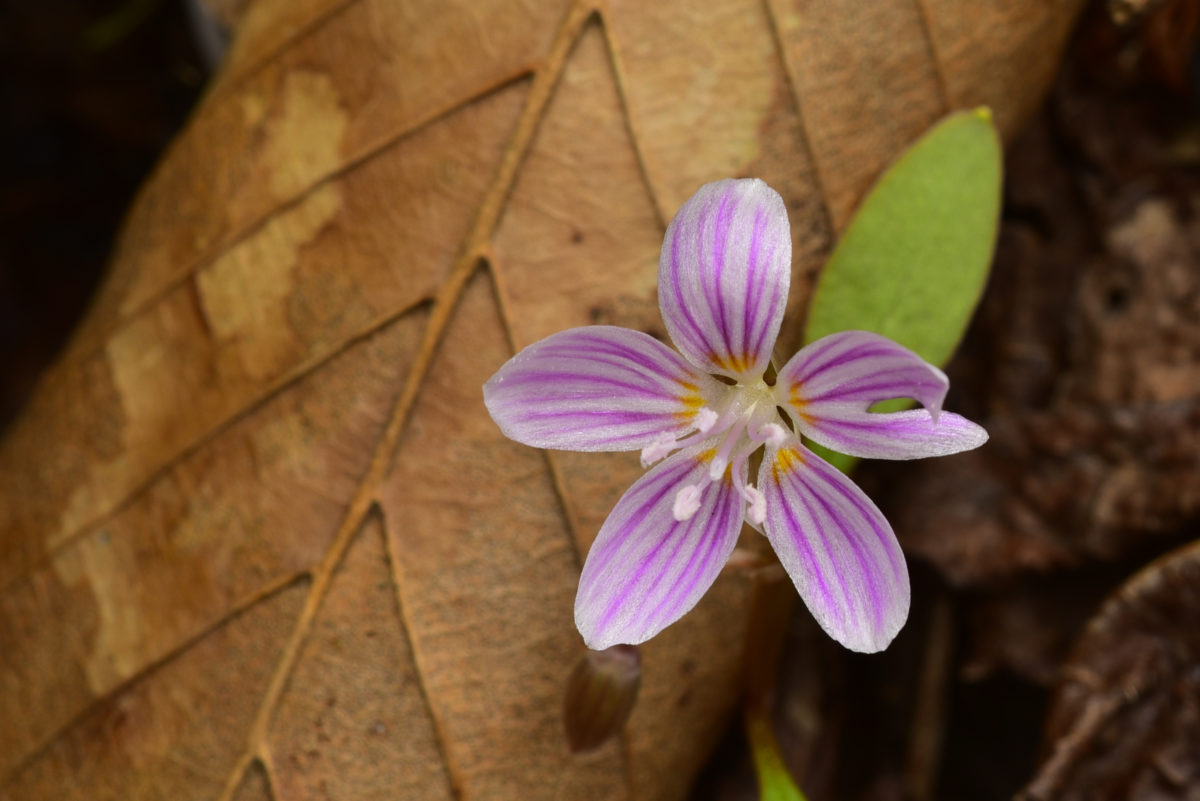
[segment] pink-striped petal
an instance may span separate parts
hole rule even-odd
[[[800,350],[780,371],[775,390],[778,403],[791,414],[799,432],[824,446],[854,456],[889,459],[910,459],[947,455],[979,447],[989,438],[982,428],[959,416],[940,412],[949,385],[945,374],[910,350],[880,335],[865,331],[847,331],[826,336]],[[895,398],[912,398],[924,405],[923,409],[893,413],[869,413],[871,404]]]
[[[790,359],[780,371],[776,386],[776,392],[781,405],[803,415],[820,416],[826,407],[842,408],[852,406],[865,410],[875,402],[896,398],[913,398],[937,417],[949,385],[946,375],[912,351],[880,335],[865,331],[845,331],[826,336],[804,347]]]
[[[681,353],[702,369],[736,378],[758,378],[768,364],[780,326],[790,283],[791,241],[786,209],[780,196],[759,179],[722,180],[703,186],[685,203],[667,228],[660,260],[659,281],[660,306],[668,332]]]
[[[847,405],[840,408],[832,406],[823,407],[821,416],[801,415],[796,422],[800,432],[821,445],[848,455],[868,458],[906,460],[948,455],[974,449],[988,441],[988,434],[982,427],[956,414],[942,411],[935,422],[929,410],[919,409],[890,413],[872,413]]]
[[[707,481],[712,451],[700,448],[681,451],[650,470],[623,495],[603,525],[589,553],[581,575],[575,606],[575,622],[588,648],[603,649],[616,644],[637,644],[649,639],[689,611],[713,583],[734,548],[741,527],[743,502],[729,470],[701,492],[698,509],[687,520],[676,520],[673,510],[679,489]],[[747,477],[743,474],[735,478],[742,485]]]
[[[889,524],[871,500],[843,474],[793,440],[778,449],[769,450],[760,469],[758,484],[766,499],[765,533],[812,615],[829,635],[851,651],[876,652],[885,649],[906,621],[910,602],[910,585],[904,557]]]
[[[503,365],[483,387],[485,403],[491,415],[507,437],[534,447],[583,451],[618,451],[642,449],[664,434],[679,435],[692,428],[696,413],[721,386],[718,382],[696,369],[677,353],[643,332],[611,326],[592,326],[562,331],[527,347]]]

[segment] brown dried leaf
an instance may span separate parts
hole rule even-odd
[[[0,450],[0,797],[177,798],[680,798],[715,741],[736,695],[748,581],[731,570],[693,614],[645,647],[641,699],[623,739],[582,757],[569,754],[559,719],[564,682],[582,647],[570,617],[581,554],[636,467],[634,458],[541,453],[504,440],[483,410],[479,385],[517,348],[565,326],[607,321],[659,333],[653,279],[664,221],[699,182],[733,174],[759,174],[782,191],[795,217],[797,307],[832,238],[875,173],[914,135],[951,107],[988,103],[1011,133],[1039,100],[1077,6],[1024,0],[984,13],[951,1],[879,6],[726,0],[720,3],[417,2],[258,0],[245,9],[227,66],[131,212],[108,282],[76,337]]]
[[[1088,624],[1063,672],[1047,725],[1047,759],[1022,796],[1030,801],[1126,799],[1195,799],[1200,785],[1200,634],[1200,542],[1170,553],[1129,580],[1100,610]]]

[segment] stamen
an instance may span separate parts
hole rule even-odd
[[[768,423],[759,427],[754,435],[756,439],[772,447],[778,447],[786,441],[789,432],[781,425],[777,423]]]
[[[664,432],[649,445],[642,449],[640,457],[643,468],[647,468],[666,456],[678,447],[674,435],[669,432]]]
[[[675,498],[672,511],[674,518],[678,521],[682,522],[691,518],[699,510],[702,486],[697,485],[688,485],[678,491]]]
[[[734,467],[734,475],[737,475],[742,462],[748,461],[750,455],[763,446],[761,442],[748,438],[744,445],[733,454],[729,461]]]
[[[710,464],[709,474],[709,478],[714,481],[720,478],[728,465],[728,461],[719,454],[715,456]]]
[[[696,412],[695,421],[695,427],[701,433],[708,433],[716,423],[719,418],[719,414],[707,407],[702,407]]]
[[[749,505],[746,511],[746,519],[754,525],[760,526],[764,523],[766,514],[766,506],[765,495],[754,486],[747,484],[742,487],[740,491],[743,496],[747,501]]]
[[[693,446],[728,429],[735,419],[727,414],[724,420],[714,411],[705,406],[697,411],[694,424],[697,431],[681,439],[675,439],[675,434],[668,432],[662,433],[650,444],[642,449],[640,458],[643,468],[647,468],[676,450]]]
[[[714,481],[720,478],[730,463],[730,455],[745,429],[745,424],[739,420],[737,424],[729,431],[720,448],[711,461],[709,471],[709,478]]]

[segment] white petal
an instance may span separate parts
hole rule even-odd
[[[675,499],[680,491],[706,481],[710,451],[694,448],[678,453],[649,471],[624,494],[608,517],[588,555],[581,577],[575,607],[575,621],[589,649],[603,649],[615,644],[638,644],[652,637],[689,611],[710,587],[731,554],[741,529],[743,501],[729,472],[700,491],[697,508],[682,521],[674,513]],[[737,477],[738,484],[745,484],[745,474]]]
[[[852,651],[873,652],[885,649],[906,621],[910,602],[910,584],[904,558],[889,523],[866,495],[843,474],[793,440],[782,448],[769,450],[760,468],[758,484],[766,498],[767,512],[764,531],[812,615],[829,635]]]
[[[594,326],[566,330],[533,344],[514,356],[483,386],[484,398],[488,411],[507,437],[535,447],[583,451],[617,451],[642,449],[666,434],[668,439],[694,427],[696,416],[709,396],[722,390],[718,382],[697,370],[673,350],[642,332],[612,326]]]
[[[664,321],[674,343],[690,361],[706,371],[738,378],[761,376],[769,361],[780,326],[789,289],[791,265],[791,238],[785,205],[779,195],[759,179],[722,180],[704,186],[683,205],[667,229],[660,259],[659,298]]]

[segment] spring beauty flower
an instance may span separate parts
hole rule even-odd
[[[587,646],[593,649],[644,642],[690,610],[713,583],[735,547],[744,519],[765,534],[815,619],[836,640],[851,650],[872,652],[884,649],[903,625],[909,610],[910,586],[904,558],[892,530],[873,502],[850,479],[802,445],[799,435],[843,453],[860,457],[908,459],[949,454],[979,447],[988,438],[981,426],[940,409],[948,387],[947,376],[909,350],[865,330],[836,333],[805,346],[779,369],[773,385],[765,380],[790,284],[791,237],[781,196],[758,179],[718,181],[704,186],[684,204],[666,231],[659,266],[659,302],[665,326],[678,352],[642,332],[611,326],[590,326],[563,331],[527,347],[505,364],[483,387],[487,409],[508,438],[536,447],[582,451],[640,451],[646,473],[620,498],[599,533],[582,568],[574,618]],[[890,413],[869,412],[874,402],[911,397],[924,408]],[[756,479],[750,480],[751,454],[764,448]]]

